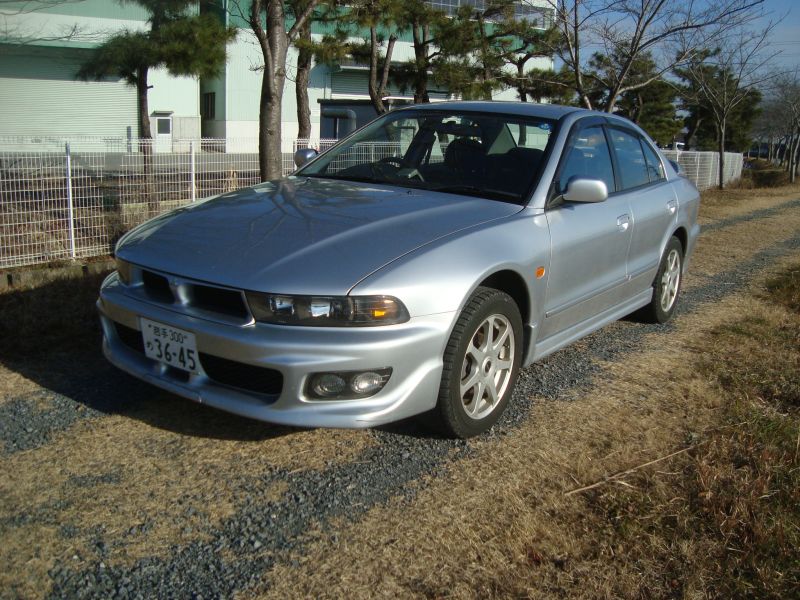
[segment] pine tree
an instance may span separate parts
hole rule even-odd
[[[188,9],[197,3],[190,0],[119,0],[121,4],[136,4],[146,9],[150,14],[148,31],[124,31],[111,37],[95,49],[92,55],[83,65],[78,74],[78,78],[99,80],[109,76],[118,76],[137,89],[139,138],[152,139],[148,106],[148,74],[153,69],[165,66],[172,75],[208,77],[216,75],[224,65],[226,57],[225,50],[227,43],[233,40],[236,34],[234,29],[226,27],[213,16],[208,14],[192,15]]]

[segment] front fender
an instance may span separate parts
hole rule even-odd
[[[527,209],[512,216],[448,236],[400,258],[359,282],[349,293],[356,295],[393,295],[404,303],[412,317],[443,313],[452,313],[451,329],[473,291],[486,279],[495,273],[508,270],[519,274],[525,283],[528,293],[530,308],[527,326],[535,328],[539,321],[544,301],[550,262],[550,239],[547,221],[542,211]],[[535,278],[538,267],[544,267],[544,277]]]

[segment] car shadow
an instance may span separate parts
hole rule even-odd
[[[411,417],[403,420],[382,425],[373,428],[375,431],[392,436],[406,437],[416,439],[439,440],[447,440],[449,438],[438,431],[432,426],[426,423],[424,414],[416,417]]]
[[[30,289],[8,291],[0,294],[0,362],[8,371],[17,373],[43,389],[45,393],[27,388],[14,388],[13,379],[0,383],[0,389],[11,389],[5,394],[11,399],[25,401],[29,395],[39,399],[57,395],[89,409],[86,414],[121,415],[141,421],[151,426],[184,435],[224,440],[258,441],[289,435],[303,429],[279,426],[241,417],[181,398],[140,381],[113,367],[103,356],[101,350],[101,329],[94,305],[102,276],[98,275],[52,282]],[[52,410],[63,410],[69,403],[57,402]]]

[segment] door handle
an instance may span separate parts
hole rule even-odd
[[[617,218],[617,225],[619,230],[623,232],[627,231],[630,225],[630,217],[627,213]]]
[[[678,207],[678,203],[677,200],[671,200],[666,205],[668,210],[671,214],[675,214],[676,211]]]

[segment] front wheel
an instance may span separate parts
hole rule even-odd
[[[654,323],[665,323],[671,318],[676,308],[682,280],[683,254],[683,248],[679,238],[672,236],[668,242],[664,251],[653,285],[653,296],[650,304],[643,308],[641,314],[644,320]]]
[[[480,287],[469,299],[454,328],[443,357],[444,365],[438,400],[433,416],[442,430],[450,436],[465,438],[477,435],[489,429],[498,419],[505,409],[516,382],[522,355],[522,321],[518,307],[512,298],[499,290]]]

